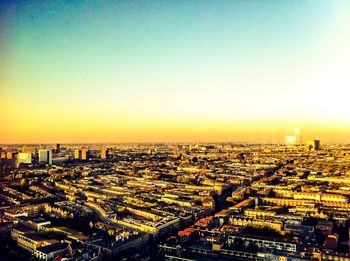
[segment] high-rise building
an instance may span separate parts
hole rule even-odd
[[[102,148],[101,151],[101,159],[107,159],[109,156],[109,150],[106,148]]]
[[[76,159],[80,159],[81,157],[81,150],[80,149],[76,149],[74,152],[74,158]]]
[[[296,143],[296,136],[285,136],[285,144],[288,145],[295,145]]]
[[[81,150],[81,159],[84,160],[88,160],[89,158],[89,153],[88,149],[84,148],[82,149]]]
[[[174,156],[178,157],[180,154],[180,149],[179,145],[176,145],[174,148],[173,152]]]
[[[56,144],[55,147],[55,153],[60,153],[60,144]]]
[[[17,158],[17,164],[19,165],[20,163],[31,164],[32,162],[32,154],[30,153],[25,153],[21,152],[23,153],[18,153]]]
[[[83,149],[76,149],[74,152],[74,157],[75,159],[88,160],[90,155],[89,152],[89,150],[85,148],[81,148]]]
[[[313,143],[313,149],[315,150],[319,150],[320,148],[320,140],[314,140]]]
[[[44,162],[49,164],[50,166],[52,163],[52,152],[53,151],[49,150],[40,149],[38,153],[39,153],[39,162]]]
[[[308,150],[319,150],[320,148],[320,140],[309,140],[307,144]]]
[[[294,135],[289,135],[285,136],[285,144],[288,145],[293,145],[300,144],[301,142],[300,133],[300,129],[299,127],[295,127],[294,130]]]

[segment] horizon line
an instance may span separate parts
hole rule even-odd
[[[121,142],[53,142],[47,143],[49,142],[39,143],[0,143],[0,146],[17,145],[27,145],[31,146],[36,145],[53,145],[57,144],[64,145],[89,145],[87,144],[94,145],[110,145],[133,144],[145,144],[149,145],[156,144],[237,144],[260,145],[289,145],[287,146],[296,145],[306,145],[308,141],[317,140],[320,139],[310,139],[310,140],[294,144],[287,144],[284,142],[270,142],[248,141],[185,141],[171,142],[161,141],[153,142],[145,141],[139,142],[135,141]],[[322,144],[331,145],[349,145],[350,142],[326,142]]]

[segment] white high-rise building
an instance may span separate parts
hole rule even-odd
[[[300,129],[301,128],[297,127],[295,129],[294,127],[294,132],[296,143],[299,144],[301,143],[300,133]]]
[[[296,136],[292,135],[294,136],[285,136],[285,144],[288,145],[295,145],[296,143]]]
[[[50,166],[52,163],[52,152],[53,151],[49,150],[40,149],[38,153],[39,153],[39,162],[44,162],[49,164]]]
[[[300,132],[300,128],[299,127],[295,127],[294,130],[294,135],[289,135],[285,136],[285,144],[290,145],[294,145],[301,144]]]

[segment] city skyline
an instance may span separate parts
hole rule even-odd
[[[292,1],[270,0],[199,0],[35,1],[0,0],[0,260],[43,260],[102,261],[115,260],[160,261],[182,260],[193,261],[241,260],[262,261],[275,260],[312,261],[335,260],[350,261],[350,109],[348,105],[350,81],[350,0],[298,0]]]
[[[295,1],[291,2],[273,1],[269,2],[253,1],[189,1],[107,2],[101,5],[91,1],[61,2],[25,2],[2,1],[0,5],[0,105],[1,113],[0,144],[10,143],[157,142],[250,142],[281,142],[290,128],[301,127],[303,141],[316,138],[326,142],[349,142],[350,125],[347,89],[350,82],[350,34],[350,1]]]

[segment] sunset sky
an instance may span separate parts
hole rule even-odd
[[[242,141],[280,142],[295,127],[300,127],[302,140],[317,138],[325,142],[350,142],[350,1],[323,0],[307,1],[178,1],[0,1],[0,143],[115,142]]]

